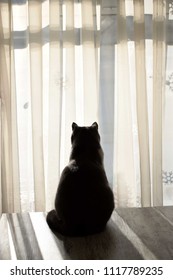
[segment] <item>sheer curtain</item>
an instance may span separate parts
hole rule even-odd
[[[118,203],[123,206],[138,204],[144,206],[159,205],[163,205],[162,170],[162,128],[163,112],[162,108],[164,93],[165,79],[164,81],[166,56],[165,55],[165,37],[166,1],[147,1],[139,0],[137,1],[119,1],[117,17],[117,72],[117,124],[117,150],[116,154],[117,184],[116,190]],[[127,20],[129,20],[129,26],[131,26],[131,31],[127,27]],[[147,32],[151,32],[149,39]],[[151,77],[149,72],[152,66]],[[139,187],[137,184],[137,177],[139,181]],[[134,21],[130,25],[130,20]],[[147,21],[151,24],[147,26]],[[136,130],[136,134],[131,131]]]
[[[1,17],[1,85],[2,113],[2,176],[1,205],[3,213],[24,210],[44,211],[52,208],[61,170],[68,161],[70,150],[71,125],[74,120],[80,125],[86,124],[91,125],[93,121],[98,121],[98,79],[99,47],[98,41],[99,37],[99,1],[68,1],[50,0],[40,1],[32,0],[28,1],[24,0],[18,1],[1,1],[0,7]]]
[[[128,0],[124,1],[108,2],[102,0],[101,41],[100,51],[101,55],[100,68],[102,72],[100,74],[100,97],[102,101],[100,104],[101,112],[99,116],[101,124],[102,135],[104,149],[108,155],[106,162],[107,173],[112,172],[111,184],[114,188],[116,207],[147,206],[153,206],[171,204],[173,203],[173,193],[171,183],[168,191],[167,186],[162,179],[163,173],[168,180],[170,172],[163,172],[165,162],[171,169],[171,157],[172,145],[164,131],[170,131],[171,127],[165,119],[168,108],[165,102],[165,97],[167,90],[166,85],[168,62],[171,64],[171,57],[167,50],[172,41],[170,31],[172,24],[172,1],[152,0],[154,1],[140,0]],[[170,146],[165,151],[165,142]],[[108,108],[107,97],[111,100]],[[103,80],[105,80],[107,86],[103,85]],[[111,158],[111,165],[108,164]]]
[[[170,92],[172,83],[171,69],[172,65],[171,59],[172,38],[171,34],[173,5],[171,1],[155,0],[151,1],[143,0],[119,0],[115,1],[97,0],[46,0],[42,1],[34,0],[10,0],[0,2],[0,59],[1,129],[1,183],[0,200],[1,212],[36,211],[50,210],[53,206],[55,193],[61,171],[68,161],[70,150],[71,123],[75,121],[80,125],[91,125],[94,121],[98,121],[105,157],[105,166],[109,181],[114,192],[116,207],[145,206],[153,206],[165,204],[173,204],[171,173],[173,169],[172,162],[171,132],[172,123],[170,119],[171,111],[170,105],[172,101]]]

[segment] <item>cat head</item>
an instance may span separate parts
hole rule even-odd
[[[100,147],[100,136],[98,130],[98,125],[95,121],[91,126],[82,126],[84,127],[78,126],[74,121],[72,124],[72,134],[71,139],[72,145],[77,146],[83,146],[84,148],[89,147]]]
[[[85,127],[79,127],[74,121],[72,124],[72,131],[74,131],[74,130],[79,128],[86,129],[92,128],[93,130],[93,128],[98,130],[98,126],[97,122],[94,122],[91,126],[87,127],[89,126]]]

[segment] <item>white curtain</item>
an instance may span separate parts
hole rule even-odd
[[[115,124],[117,127],[117,147],[116,156],[117,182],[116,186],[117,200],[117,204],[127,206],[140,205],[144,206],[159,205],[163,205],[162,168],[162,128],[163,112],[162,108],[165,86],[165,78],[164,80],[166,59],[165,52],[165,33],[166,5],[166,1],[150,1],[138,0],[136,1],[118,1],[117,26],[117,100],[117,121]],[[146,38],[148,31],[151,31],[151,38]],[[127,21],[129,19],[129,25],[133,29],[129,31]],[[147,20],[150,21],[150,26],[147,26]],[[149,67],[153,67],[152,68],[150,77]],[[134,21],[130,25],[130,20]],[[133,131],[134,128],[136,135]]]
[[[71,126],[72,122],[76,122],[80,125],[88,124],[89,125],[98,120],[98,95],[99,29],[97,16],[100,5],[99,1],[71,1],[51,0],[39,1],[33,0],[27,1],[23,0],[17,1],[1,1],[0,5],[1,19],[1,81],[2,117],[2,155],[1,159],[2,169],[1,212],[14,212],[24,210],[44,211],[52,208],[60,174],[63,167],[67,164],[70,152],[70,146]]]
[[[168,112],[168,106],[165,102],[168,81],[166,77],[168,69],[168,61],[171,66],[171,52],[167,53],[172,41],[171,33],[173,1],[167,1],[157,0],[150,1],[138,0],[134,1],[130,0],[120,1],[112,2],[110,6],[106,1],[102,1],[101,42],[100,70],[101,68],[100,83],[101,87],[99,93],[102,100],[100,103],[101,110],[100,117],[102,133],[103,145],[107,155],[106,162],[107,173],[112,172],[111,183],[114,189],[116,206],[119,207],[168,205],[173,203],[173,194],[172,181],[170,185],[169,177],[172,171],[164,171],[166,162],[167,166],[166,169],[171,170],[171,157],[172,145],[168,137],[165,132],[171,129],[170,122],[166,121],[165,116]],[[106,102],[110,99],[111,101],[108,108]],[[102,85],[104,79],[107,85]],[[169,144],[166,152],[165,148]],[[111,96],[107,97],[112,91]],[[111,164],[107,165],[110,160]]]
[[[80,125],[91,125],[94,121],[98,121],[105,157],[105,167],[111,187],[114,191],[116,207],[124,207],[154,206],[166,204],[173,204],[173,180],[171,176],[173,168],[171,155],[173,150],[170,140],[172,136],[171,105],[172,99],[170,94],[172,83],[171,69],[172,65],[171,58],[173,5],[172,1],[156,0],[119,0],[115,1],[97,0],[46,0],[42,1],[34,0],[10,0],[0,2],[0,76],[1,118],[1,181],[0,202],[1,212],[36,211],[43,211],[52,209],[54,202],[54,198],[61,171],[68,161],[70,149],[71,123],[76,122]]]

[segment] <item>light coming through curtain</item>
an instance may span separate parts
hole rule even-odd
[[[43,211],[52,209],[56,190],[61,172],[68,161],[70,149],[71,123],[76,122],[80,125],[90,125],[94,122],[98,121],[105,157],[104,162],[110,185],[114,192],[116,207],[127,207],[152,206],[173,204],[173,141],[172,105],[173,101],[172,88],[173,72],[172,53],[173,1],[167,0],[115,0],[110,1],[102,0],[28,0],[1,0],[0,5],[0,77],[1,149],[0,153],[1,159],[0,212]]]

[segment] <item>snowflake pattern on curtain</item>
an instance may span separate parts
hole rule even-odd
[[[173,184],[173,171],[163,171],[162,174],[162,180],[163,184],[164,184],[168,185]]]
[[[173,1],[170,1],[169,4],[169,14],[172,15],[173,15]]]
[[[164,171],[163,169],[162,174],[162,183],[166,185],[168,185],[173,184],[173,171]],[[173,91],[173,72],[171,72],[168,76],[166,80],[166,86],[168,86],[170,92],[172,93]],[[170,4],[169,2],[169,13],[173,15],[173,2],[172,0]]]
[[[166,85],[168,86],[170,91],[173,92],[173,71],[168,77],[166,81]]]
[[[163,169],[162,176],[162,183],[166,185],[168,185],[173,184],[173,171],[164,171]],[[169,74],[166,80],[166,84],[169,88],[169,91],[172,92],[173,92],[173,72]],[[169,5],[169,9],[170,7],[169,11],[172,15],[173,13],[173,3],[172,1]]]

